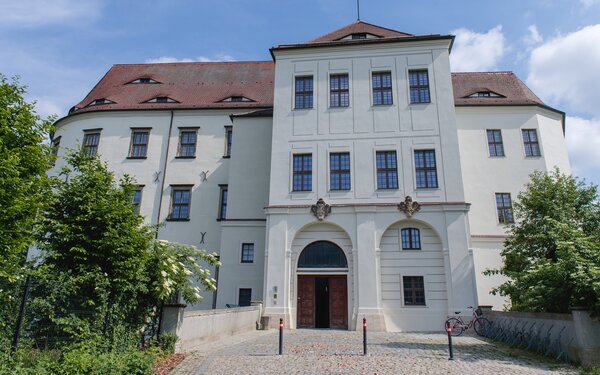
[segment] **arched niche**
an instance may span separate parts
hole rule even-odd
[[[345,255],[342,249],[334,243],[329,241],[316,241],[306,246],[300,255],[298,261],[298,268],[348,268],[348,263]]]

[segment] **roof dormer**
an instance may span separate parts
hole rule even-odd
[[[115,102],[105,98],[99,98],[101,99],[96,99],[94,100],[85,107],[96,106],[101,105],[114,104]]]
[[[220,102],[253,102],[255,101],[251,99],[244,96],[230,96],[226,98],[221,100]]]
[[[497,93],[490,90],[481,90],[474,92],[470,95],[464,96],[464,98],[504,98],[506,97],[502,95]]]
[[[160,96],[153,98],[146,101],[143,103],[178,103],[180,102],[176,100],[166,96]]]
[[[130,82],[128,83],[131,84],[159,84],[162,82],[159,82],[151,78],[147,77],[141,77],[137,79]]]

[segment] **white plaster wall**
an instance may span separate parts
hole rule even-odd
[[[477,286],[479,305],[490,306],[495,310],[503,310],[510,305],[510,301],[504,297],[499,295],[493,295],[490,293],[493,288],[508,280],[507,277],[500,275],[491,275],[489,276],[483,275],[483,272],[489,269],[498,269],[502,266],[503,262],[502,258],[500,254],[503,246],[503,240],[496,238],[475,238],[473,241],[473,253]]]

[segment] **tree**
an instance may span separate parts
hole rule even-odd
[[[510,279],[493,290],[493,294],[498,294],[510,297],[512,310],[566,313],[572,306],[583,307],[596,313],[600,312],[600,205],[596,186],[586,184],[574,177],[566,175],[557,169],[549,173],[535,172],[514,205],[516,221],[509,229],[509,238],[505,241],[502,253],[504,264],[500,270],[487,270],[487,274],[502,274]]]
[[[134,212],[132,200],[134,186],[131,177],[125,176],[118,181],[98,157],[88,155],[84,152],[75,152],[66,156],[67,166],[63,168],[55,182],[53,193],[48,196],[49,204],[39,225],[38,238],[43,255],[37,271],[38,289],[34,305],[39,314],[46,317],[44,324],[51,322],[60,326],[67,335],[77,338],[94,335],[112,339],[118,326],[128,332],[136,332],[155,315],[157,304],[175,291],[181,291],[187,303],[199,301],[199,294],[189,278],[193,277],[207,288],[214,290],[214,281],[207,270],[196,262],[201,261],[216,265],[216,257],[187,245],[171,244],[165,241],[154,241],[155,229],[144,223],[144,218]]]
[[[21,85],[16,77],[10,82],[0,73],[0,338],[11,337],[8,333],[13,327],[21,289],[25,279],[25,264],[27,251],[33,241],[33,227],[36,214],[44,205],[48,184],[46,173],[51,164],[52,154],[49,146],[42,144],[52,129],[53,118],[41,119],[34,110],[35,103],[28,103],[24,98],[27,88]]]

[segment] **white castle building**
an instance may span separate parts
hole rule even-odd
[[[501,309],[506,301],[488,293],[501,279],[482,275],[484,269],[498,267],[507,223],[513,222],[512,203],[533,170],[570,169],[564,137],[565,113],[547,106],[511,72],[451,73],[449,59],[453,35],[411,35],[359,21],[306,43],[282,45],[270,49],[274,61],[114,65],[81,102],[56,123],[55,145],[60,159],[67,148],[83,147],[90,153],[98,153],[118,175],[132,174],[139,184],[135,205],[150,224],[161,224],[158,238],[190,244],[220,253],[217,293],[189,309],[206,309],[264,301],[264,312],[273,322],[283,317],[291,328],[326,327],[353,330],[365,316],[371,329],[393,331],[439,330],[448,312],[479,304]]]

